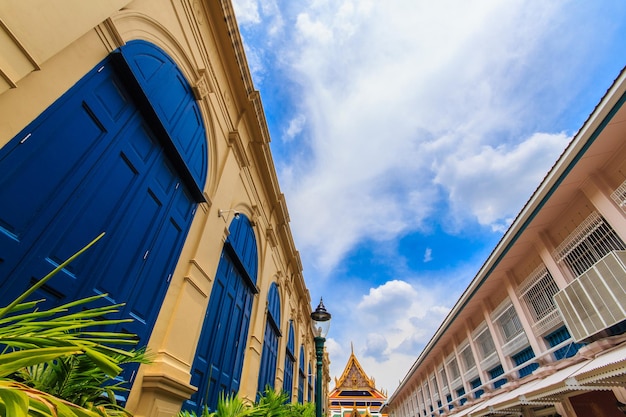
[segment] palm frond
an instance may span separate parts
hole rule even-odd
[[[3,415],[15,417],[47,416],[80,417],[102,417],[93,411],[83,408],[44,392],[37,390],[15,381],[5,380],[0,380],[0,410],[5,411]]]
[[[65,261],[56,267],[56,268],[19,296],[8,305],[0,310],[0,318],[12,311],[14,307],[20,304],[55,275],[95,244],[99,240],[106,234],[103,232],[97,237]]]
[[[4,349],[0,355],[0,415],[16,417],[106,417],[129,416],[128,412],[114,401],[116,394],[127,390],[122,381],[117,379],[122,369],[120,365],[129,362],[148,363],[150,359],[144,350],[127,350],[122,347],[136,345],[135,335],[98,330],[106,326],[124,323],[132,320],[109,317],[118,314],[123,304],[106,305],[89,308],[89,304],[98,303],[106,294],[94,296],[74,301],[53,308],[38,310],[40,301],[25,301],[33,292],[100,239],[101,235],[60,265],[35,285],[4,308],[0,308],[0,345]]]

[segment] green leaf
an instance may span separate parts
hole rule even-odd
[[[75,353],[82,353],[81,350],[74,346],[69,347],[45,348],[21,350],[0,355],[0,377],[4,377],[17,371],[21,368],[56,359],[64,355]]]
[[[16,392],[27,397],[28,405],[28,409],[27,414],[15,414],[19,417],[25,416],[58,417],[102,417],[91,410],[82,408],[63,400],[41,391],[33,389],[14,381],[4,380],[0,380],[0,390],[3,396],[9,396]],[[6,415],[13,417],[13,414]]]
[[[144,349],[127,351],[121,346],[137,344],[135,335],[97,331],[104,326],[130,322],[131,319],[115,318],[124,304],[111,304],[101,299],[107,295],[98,295],[70,302],[64,305],[43,310],[37,310],[39,301],[27,302],[23,301],[36,289],[97,241],[100,236],[41,280],[37,284],[0,311],[0,368],[0,415],[14,417],[130,417],[129,413],[116,403],[116,394],[129,390],[122,383],[113,379],[121,372],[120,363],[149,363],[149,358]],[[106,304],[89,309],[89,303]]]
[[[99,240],[103,237],[105,233],[103,232],[97,237],[88,244],[73,255],[57,267],[16,299],[6,307],[0,310],[0,317],[4,316],[12,310],[15,306],[19,304],[26,299],[39,288],[42,286],[51,278],[64,268],[75,259],[92,246]]]
[[[85,353],[97,364],[99,368],[109,376],[114,377],[118,375],[122,370],[110,357],[99,352],[93,349],[85,348]]]
[[[29,400],[28,397],[25,393],[18,390],[2,388],[0,386],[0,401],[4,404],[5,413],[2,415],[16,417],[28,417]]]

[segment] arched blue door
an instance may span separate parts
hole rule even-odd
[[[280,326],[280,321],[281,317],[280,312],[280,298],[277,285],[275,282],[271,284],[268,294],[268,303],[266,315],[266,320],[260,369],[259,372],[257,394],[262,394],[268,386],[273,389],[275,388],[275,383],[278,348],[278,340],[281,335]]]
[[[311,363],[309,360],[308,367],[308,391],[307,402],[311,402],[313,395],[312,396],[313,392],[312,373],[312,368]]]
[[[284,367],[283,392],[287,393],[288,397],[287,402],[291,402],[292,398],[293,382],[294,373],[295,357],[295,342],[293,322],[294,321],[290,320],[289,325],[288,342],[286,348],[286,353]]]
[[[198,391],[184,405],[185,409],[194,410],[200,415],[205,404],[210,410],[215,411],[220,391],[226,394],[237,393],[239,388],[253,299],[256,292],[257,262],[257,248],[255,235],[250,222],[243,214],[232,220],[218,267],[192,368],[191,384],[197,387]]]
[[[304,403],[304,397],[305,381],[306,377],[305,372],[304,351],[304,347],[305,346],[301,345],[299,357],[299,371],[298,394],[298,403]]]
[[[173,138],[180,129],[205,132],[201,119],[181,118],[174,124],[157,126],[164,113],[159,104],[172,90],[167,106],[200,115],[188,84],[184,94],[180,90],[180,71],[162,51],[147,42],[131,42],[98,65],[0,151],[0,304],[5,304],[103,231],[107,233],[100,242],[50,281],[36,296],[46,298],[48,304],[57,304],[93,294],[109,293],[104,302],[127,303],[120,316],[135,319],[115,329],[137,334],[140,345],[147,343],[191,222],[206,171],[206,165],[197,170],[197,182],[189,170],[197,163],[175,149],[183,146],[207,149],[205,143],[177,144]],[[142,65],[121,67],[115,61],[122,57],[130,62],[136,62],[135,58],[153,56],[168,64],[142,72]],[[136,86],[151,85],[143,73],[161,74],[159,94],[139,91]],[[189,142],[206,142],[201,134],[186,136]]]

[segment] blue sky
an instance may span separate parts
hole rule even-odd
[[[282,191],[286,196],[294,239],[301,256],[314,308],[321,296],[333,317],[327,345],[331,361],[331,378],[341,376],[352,346],[366,372],[391,394],[468,283],[473,278],[512,221],[626,63],[626,3],[622,1],[545,1],[301,0],[233,0],[255,86],[261,94],[272,139],[271,147]]]

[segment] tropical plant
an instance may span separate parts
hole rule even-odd
[[[264,392],[261,396],[256,404],[257,407],[263,407],[264,412],[263,416],[270,417],[284,417],[288,410],[287,405],[288,407],[287,401],[289,396],[286,392],[279,390],[275,390],[267,385]]]
[[[305,404],[297,403],[292,403],[287,406],[287,411],[284,417],[315,417],[315,403],[309,402],[311,403],[303,403]]]
[[[127,351],[123,347],[136,344],[135,335],[95,330],[101,326],[112,325],[130,321],[129,319],[106,319],[112,314],[119,312],[120,304],[94,308],[84,307],[106,295],[93,296],[41,311],[36,308],[41,301],[25,301],[40,287],[99,240],[102,234],[59,266],[7,306],[0,309],[0,344],[3,348],[0,358],[0,415],[15,417],[93,417],[129,415],[127,411],[113,402],[102,401],[93,391],[76,404],[72,402],[81,391],[79,384],[83,384],[84,392],[88,393],[87,387],[93,388],[95,381],[87,379],[88,374],[113,380],[122,372],[120,364],[126,361],[146,361],[142,351]],[[72,365],[83,369],[87,364],[92,368],[90,372],[59,372],[57,368]],[[60,398],[61,392],[67,392],[68,384],[74,384],[71,400]],[[74,376],[72,380],[57,383],[52,380],[63,373]],[[115,389],[109,386],[100,393],[113,393]],[[56,386],[52,393],[43,391]]]
[[[264,416],[267,405],[255,404],[241,398],[237,395],[232,393],[228,395],[226,395],[222,392],[219,397],[215,413],[213,413],[212,417],[259,417]]]
[[[252,403],[245,400],[234,394],[226,395],[220,392],[220,394],[215,412],[210,412],[205,405],[200,417],[301,417],[314,417],[315,413],[314,403],[302,404],[292,404],[286,403],[289,397],[288,393],[281,391],[276,391],[272,388],[267,386],[256,403]],[[196,411],[182,410],[176,417],[197,417]]]
[[[201,417],[261,417],[265,415],[264,413],[266,406],[262,405],[254,404],[241,398],[237,395],[233,393],[227,395],[223,392],[220,392],[216,409],[217,410],[211,413],[206,405],[205,405],[201,414]],[[196,411],[190,410],[182,410],[177,415],[177,417],[197,417]]]
[[[191,410],[182,410],[175,416],[178,417],[197,417],[197,415],[195,411]],[[205,405],[201,414],[201,417],[210,417],[212,414]]]
[[[130,390],[125,386],[125,380],[114,380],[99,368],[94,366],[91,357],[86,355],[71,355],[23,368],[11,376],[16,380],[38,390],[46,392],[85,408],[92,408],[96,406],[122,410],[122,407],[117,405],[117,397]],[[110,354],[111,358],[120,365],[128,363],[150,363],[144,350],[135,351],[130,349],[131,356],[119,354]]]

